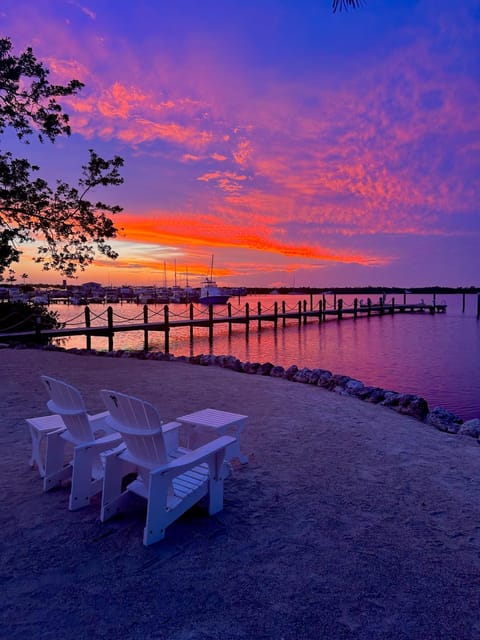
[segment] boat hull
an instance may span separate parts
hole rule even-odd
[[[224,304],[228,303],[229,295],[218,294],[218,295],[205,296],[201,296],[198,301],[202,304],[208,305],[219,304]]]

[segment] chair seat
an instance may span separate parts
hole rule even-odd
[[[158,412],[154,406],[140,399],[110,390],[102,390],[101,395],[110,414],[109,425],[124,437],[125,449],[119,453],[106,455],[104,483],[102,497],[101,521],[105,521],[117,513],[127,504],[126,497],[129,491],[147,500],[147,512],[143,540],[146,546],[164,538],[166,528],[191,507],[205,497],[209,497],[209,514],[215,513],[223,509],[223,485],[225,476],[224,469],[226,449],[235,442],[235,438],[226,435],[215,439],[194,450],[184,449],[178,446],[179,423],[173,423],[175,428],[163,424]],[[136,479],[123,486],[123,479],[133,472],[137,473]]]

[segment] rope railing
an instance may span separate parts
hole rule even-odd
[[[22,318],[19,322],[6,328],[2,328],[2,332],[6,333],[11,332],[21,326],[24,325],[37,317],[36,314],[31,314],[30,316]]]
[[[165,304],[157,308],[143,304],[142,313],[129,317],[116,312],[111,305],[101,313],[92,313],[88,305],[77,315],[62,324],[62,328],[48,329],[37,322],[32,334],[57,339],[70,335],[85,335],[87,349],[91,349],[92,340],[101,337],[108,339],[108,350],[112,352],[115,334],[130,331],[142,332],[144,337],[144,350],[149,351],[149,337],[152,333],[163,332],[165,345],[165,352],[169,353],[171,332],[186,329],[192,342],[197,329],[200,334],[207,328],[209,340],[213,340],[214,329],[223,324],[230,335],[234,327],[236,331],[242,326],[247,337],[252,326],[258,327],[259,332],[264,325],[273,324],[274,329],[280,326],[285,328],[293,323],[306,324],[309,319],[314,319],[319,323],[324,322],[329,316],[341,320],[348,315],[354,318],[376,315],[411,312],[428,309],[431,313],[444,312],[440,305],[426,305],[418,302],[408,305],[395,303],[395,298],[387,299],[382,296],[373,302],[369,297],[366,304],[357,298],[345,304],[343,299],[334,297],[334,304],[327,304],[326,298],[322,296],[314,304],[311,296],[309,305],[306,299],[287,304],[285,300],[263,306],[263,300],[248,301],[243,305],[207,306],[191,303],[183,307]],[[13,333],[25,333],[17,327],[39,316],[34,312],[29,318],[14,324],[5,331]],[[480,318],[480,295],[477,312]]]

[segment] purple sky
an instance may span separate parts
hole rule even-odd
[[[480,6],[478,1],[414,0],[367,0],[361,9],[333,14],[328,0],[227,0],[125,1],[3,0],[0,6],[0,33],[11,38],[17,54],[27,46],[50,68],[52,81],[82,80],[86,86],[78,96],[65,103],[75,135],[68,139],[20,150],[42,165],[42,176],[75,180],[91,146],[106,158],[118,154],[125,158],[125,185],[108,193],[108,199],[125,207],[116,222],[124,229],[114,245],[121,255],[115,262],[100,260],[79,277],[79,281],[162,284],[166,262],[170,281],[175,267],[182,285],[186,270],[194,286],[209,269],[211,255],[215,254],[215,272],[221,285],[291,286],[420,285],[480,286],[480,106]],[[40,272],[30,260],[30,247],[16,273],[27,271],[31,281],[59,282],[59,275]]]

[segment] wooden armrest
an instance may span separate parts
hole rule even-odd
[[[107,450],[112,448],[119,444],[123,442],[121,434],[115,433],[114,434],[110,434],[98,439],[76,445],[75,448],[80,449],[92,448],[101,451]]]
[[[188,469],[198,465],[206,460],[210,456],[224,449],[229,445],[235,442],[236,438],[229,436],[222,436],[202,446],[183,455],[176,459],[156,468],[151,471],[151,475],[162,474],[168,474],[174,472],[173,475],[179,475]]]

